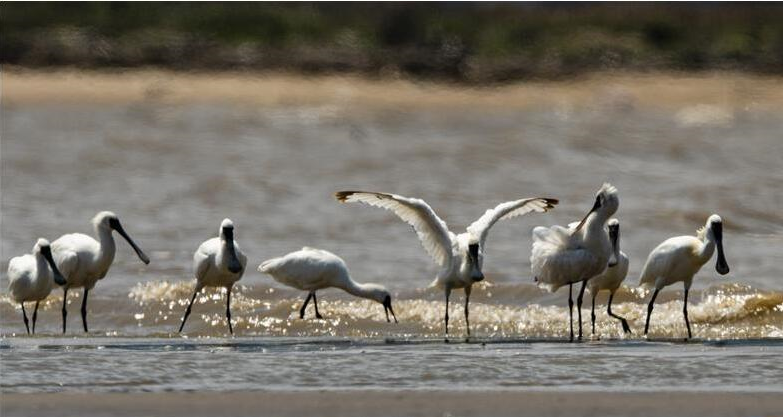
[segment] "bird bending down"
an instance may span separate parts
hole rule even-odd
[[[570,341],[574,340],[573,321],[573,307],[572,290],[573,284],[583,282],[577,300],[577,307],[579,319],[579,338],[582,338],[581,308],[586,281],[602,273],[608,266],[612,267],[617,264],[608,235],[604,229],[609,218],[617,211],[619,204],[617,189],[606,182],[597,192],[593,207],[577,225],[570,229],[555,225],[551,227],[537,227],[533,229],[533,243],[531,255],[531,267],[534,278],[538,285],[552,292],[565,285],[569,286]]]
[[[97,240],[90,236],[81,233],[65,234],[50,244],[56,265],[67,282],[63,287],[63,303],[62,308],[63,334],[66,330],[67,304],[67,293],[69,289],[83,287],[84,291],[81,309],[82,320],[84,331],[88,331],[86,318],[87,312],[86,308],[89,291],[95,286],[96,282],[106,276],[115,256],[116,246],[112,235],[112,231],[119,233],[130,245],[143,263],[149,264],[149,259],[124,230],[118,218],[112,211],[101,211],[93,218],[92,222]]]
[[[498,220],[516,217],[532,212],[546,212],[557,204],[558,200],[547,198],[528,198],[503,203],[492,209],[487,210],[484,215],[469,226],[466,232],[456,235],[449,230],[445,222],[439,218],[428,204],[424,200],[377,192],[353,191],[339,191],[334,196],[341,202],[359,202],[389,210],[414,228],[425,250],[441,268],[431,285],[445,290],[446,306],[444,319],[445,333],[448,337],[449,299],[452,290],[463,288],[466,294],[464,311],[467,333],[470,337],[469,314],[468,306],[472,285],[484,279],[482,271],[485,242],[489,230]]]
[[[592,334],[595,335],[595,300],[598,292],[605,290],[610,292],[607,308],[608,315],[616,319],[620,320],[624,332],[630,334],[631,330],[625,318],[619,316],[613,313],[611,309],[613,298],[616,292],[626,277],[629,269],[629,258],[624,252],[620,251],[620,227],[618,219],[610,219],[607,225],[609,238],[612,245],[612,250],[617,262],[614,266],[609,266],[599,275],[587,280],[587,289],[592,296],[591,319]]]
[[[230,303],[231,291],[234,283],[240,280],[244,272],[247,261],[247,257],[243,253],[234,239],[234,223],[229,219],[224,219],[221,223],[218,237],[212,238],[202,243],[196,251],[193,258],[193,267],[196,280],[196,286],[182,320],[178,332],[182,332],[185,324],[191,312],[192,306],[197,295],[204,287],[225,287],[227,291],[226,308],[225,314],[230,334],[234,335],[231,320]]]
[[[24,305],[25,302],[36,302],[32,318],[32,332],[34,335],[37,318],[37,312],[40,301],[45,299],[51,293],[53,282],[59,285],[65,285],[65,280],[58,269],[52,256],[50,244],[48,240],[39,237],[31,253],[12,258],[9,262],[8,268],[9,290],[9,297],[20,304],[27,333],[31,333]]]
[[[660,290],[664,287],[682,281],[684,285],[684,298],[683,313],[688,333],[688,338],[692,337],[687,308],[689,291],[694,276],[704,264],[708,262],[717,248],[716,270],[719,274],[724,275],[729,273],[729,268],[724,255],[722,240],[722,218],[716,214],[712,214],[708,219],[704,227],[700,228],[695,236],[680,236],[667,239],[656,247],[649,255],[641,273],[640,285],[655,288],[648,305],[648,310],[644,333],[647,335],[654,302]]]
[[[343,259],[332,253],[325,250],[305,247],[289,254],[264,261],[258,268],[259,271],[268,274],[276,281],[282,284],[299,290],[309,292],[300,310],[300,318],[304,318],[306,308],[311,298],[313,299],[317,319],[323,319],[318,310],[316,294],[317,290],[333,287],[341,289],[355,296],[372,300],[382,304],[385,311],[387,322],[390,322],[389,312],[397,323],[396,316],[392,308],[391,295],[382,285],[370,283],[358,283],[351,278],[347,267]]]

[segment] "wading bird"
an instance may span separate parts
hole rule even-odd
[[[534,279],[539,285],[553,292],[565,285],[569,286],[570,341],[574,339],[573,322],[573,307],[572,290],[573,284],[583,282],[577,300],[577,307],[579,319],[579,338],[582,338],[581,308],[586,281],[602,273],[608,266],[613,267],[618,263],[612,251],[611,243],[605,229],[607,221],[619,208],[619,198],[615,187],[605,182],[596,194],[594,205],[584,218],[573,228],[565,228],[557,225],[550,228],[536,227],[533,231],[533,244],[530,262]]]
[[[607,267],[604,272],[597,276],[587,280],[587,289],[590,293],[592,297],[591,318],[592,334],[595,334],[595,300],[598,292],[605,290],[610,292],[607,308],[608,315],[621,321],[624,333],[631,333],[631,330],[625,318],[619,316],[613,313],[611,309],[613,298],[616,292],[626,277],[629,269],[629,258],[624,252],[620,251],[620,227],[618,219],[610,219],[607,224],[609,237],[612,247],[613,253],[618,262],[615,265]]]
[[[97,281],[105,277],[114,259],[116,248],[115,242],[112,235],[112,231],[117,231],[130,245],[144,264],[149,264],[149,259],[124,230],[118,218],[113,212],[104,211],[99,213],[91,220],[98,240],[85,234],[77,233],[63,235],[51,244],[54,259],[59,270],[65,279],[62,310],[63,328],[63,334],[66,330],[67,304],[67,293],[69,289],[83,287],[84,291],[81,309],[81,313],[84,331],[88,331],[86,316],[87,312],[86,306],[89,291],[94,287]]]
[[[387,193],[356,191],[339,191],[334,196],[341,202],[359,202],[389,210],[414,228],[425,250],[441,268],[431,285],[445,290],[446,305],[444,321],[447,336],[449,316],[448,311],[450,293],[454,289],[463,288],[466,294],[464,312],[468,337],[470,333],[468,306],[472,285],[484,279],[482,271],[485,241],[489,230],[498,220],[512,218],[532,212],[545,212],[557,205],[557,200],[546,198],[530,198],[502,203],[493,209],[487,210],[484,215],[469,226],[466,232],[456,235],[449,230],[445,222],[439,218],[428,204],[422,200]]]
[[[258,268],[259,271],[270,275],[276,281],[287,286],[309,292],[300,310],[300,318],[304,318],[305,310],[311,298],[314,302],[316,318],[322,319],[317,306],[316,290],[333,287],[341,289],[355,296],[372,300],[380,303],[384,306],[387,322],[390,322],[389,312],[397,323],[396,316],[392,308],[391,295],[383,286],[371,283],[358,283],[351,278],[347,267],[343,259],[332,253],[325,250],[303,247],[302,249],[283,256],[264,261]]]
[[[196,286],[185,313],[178,331],[181,332],[191,311],[196,295],[205,287],[225,287],[227,291],[226,308],[226,317],[230,333],[233,334],[231,319],[230,304],[231,291],[234,283],[240,280],[244,272],[247,261],[247,258],[240,249],[238,244],[234,239],[234,225],[230,219],[224,219],[221,223],[218,237],[212,238],[202,243],[196,251],[193,258],[193,269],[197,281]]]
[[[32,318],[32,331],[34,335],[36,325],[39,302],[49,295],[53,286],[53,282],[59,285],[65,285],[65,281],[57,267],[52,256],[49,240],[39,238],[33,248],[32,253],[12,258],[9,262],[8,269],[9,289],[10,297],[21,305],[24,323],[28,334],[31,333],[24,305],[25,302],[36,302]]]
[[[699,229],[696,236],[680,236],[667,239],[659,245],[650,253],[641,273],[640,285],[655,288],[649,303],[644,333],[647,335],[654,302],[660,290],[666,286],[679,282],[684,282],[684,298],[683,313],[688,333],[688,338],[692,337],[687,308],[689,291],[694,276],[704,264],[708,262],[717,247],[717,255],[716,270],[719,274],[724,275],[729,273],[729,268],[724,255],[722,240],[722,218],[716,214],[712,214],[708,219],[704,227]]]

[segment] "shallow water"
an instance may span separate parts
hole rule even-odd
[[[557,386],[598,388],[596,377],[610,389],[679,386],[705,390],[715,381],[728,390],[749,384],[780,389],[774,357],[782,352],[776,338],[783,338],[783,175],[782,114],[733,107],[664,109],[617,106],[600,101],[594,108],[551,107],[532,111],[353,109],[339,105],[263,107],[197,104],[176,106],[152,102],[102,105],[4,105],[2,132],[2,269],[11,257],[29,251],[37,236],[53,238],[70,231],[91,233],[89,220],[98,210],[111,209],[153,261],[145,267],[123,241],[109,275],[89,294],[90,335],[82,336],[79,312],[80,292],[70,291],[68,337],[59,338],[61,291],[55,290],[39,312],[37,331],[45,336],[25,340],[20,309],[6,298],[7,277],[2,273],[0,303],[4,391],[58,390],[59,385],[86,390],[242,389],[252,387],[385,386],[472,389],[470,380],[490,387]],[[553,340],[567,336],[566,290],[551,295],[535,287],[529,274],[530,232],[537,225],[565,224],[580,218],[591,205],[593,193],[603,181],[612,181],[620,190],[621,245],[632,261],[626,285],[615,298],[613,311],[628,318],[635,334],[626,337],[605,311],[606,294],[598,297],[596,334],[603,341],[574,346],[546,343],[442,345],[443,294],[427,287],[437,271],[409,227],[384,210],[336,203],[331,193],[343,189],[379,190],[424,198],[457,233],[498,202],[529,196],[552,196],[562,201],[554,211],[498,223],[488,240],[484,271],[488,279],[472,292],[471,321],[474,336],[486,342],[524,338]],[[731,274],[720,278],[710,262],[696,276],[689,310],[695,337],[701,340],[739,340],[738,345],[641,343],[646,293],[635,288],[643,261],[651,249],[667,237],[693,233],[715,211],[725,222],[724,241]],[[282,287],[254,269],[262,261],[306,245],[330,250],[345,258],[356,280],[381,282],[392,291],[400,324],[386,324],[381,305],[354,299],[335,289],[319,292],[319,308],[327,320],[297,319],[303,294]],[[200,242],[216,234],[222,218],[231,217],[237,226],[236,236],[249,259],[249,269],[232,299],[237,339],[226,339],[223,292],[210,289],[199,297],[186,329],[188,340],[174,334],[193,287],[190,257]],[[681,310],[682,287],[676,286],[660,294],[651,325],[652,338],[679,338],[686,335]],[[452,336],[464,335],[460,290],[451,298]],[[433,343],[384,343],[384,337]],[[583,314],[589,335],[589,300]]]

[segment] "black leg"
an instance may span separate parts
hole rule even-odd
[[[87,315],[87,309],[86,309],[88,294],[89,291],[85,286],[83,299],[81,307],[81,315],[83,324],[84,332],[88,332],[87,321],[86,317]]]
[[[450,290],[446,290],[446,305],[444,321],[445,321],[445,333],[447,337],[448,335],[448,331],[449,311],[449,304]]]
[[[28,336],[30,333],[30,331],[29,324],[25,309],[24,304],[22,301],[21,303],[20,303],[23,314],[23,319],[26,329]]]
[[[591,318],[592,335],[595,335],[595,322],[596,318],[595,311],[595,303],[596,295],[598,291],[596,289],[595,293],[591,294],[592,296]]]
[[[569,284],[569,297],[568,301],[569,309],[569,313],[570,335],[570,341],[574,341],[573,319],[573,309],[572,288],[572,284]]]
[[[689,321],[687,308],[688,300],[689,288],[685,289],[684,297],[684,301],[683,312],[686,325],[688,333],[688,339],[692,338],[691,330]]]
[[[230,333],[231,334],[233,335],[233,330],[231,320],[230,303],[231,291],[231,287],[227,287],[227,296],[226,315],[227,321]]]
[[[313,292],[310,292],[306,298],[300,310],[300,319],[304,319],[305,311],[306,308],[309,302],[313,295]]]
[[[39,301],[36,301],[36,303],[34,309],[32,320],[32,333],[35,334],[35,330],[37,318],[37,312],[39,305]]]
[[[181,324],[179,328],[178,333],[181,333],[188,318],[191,312],[192,306],[197,295],[201,289],[201,288],[197,286],[191,298],[189,303],[182,320]]]
[[[320,314],[318,310],[316,293],[317,292],[313,291],[312,295],[315,311],[317,320],[318,319],[323,319],[322,315]]]
[[[577,298],[577,306],[579,326],[578,338],[581,340],[583,336],[582,321],[582,314],[581,316],[583,297],[587,280],[584,280]]]
[[[63,290],[63,294],[62,313],[62,324],[63,334],[67,333],[66,332],[66,328],[67,308],[67,294],[68,288],[64,286]]]
[[[610,295],[608,302],[608,315],[621,321],[622,326],[625,333],[631,334],[632,332],[625,318],[619,316],[612,313],[611,307],[614,294],[614,290]]]
[[[466,299],[465,300],[464,312],[466,324],[467,334],[468,338],[470,335],[469,312],[469,300],[471,292],[471,287],[466,287],[465,290]]]
[[[651,314],[653,310],[653,308],[654,302],[658,294],[659,290],[660,289],[656,289],[654,292],[648,305],[648,311],[646,321],[644,334],[647,335],[648,331]]]

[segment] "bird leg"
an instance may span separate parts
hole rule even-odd
[[[445,333],[446,337],[448,337],[448,333],[449,309],[449,305],[450,289],[447,289],[445,294],[446,296],[446,304],[444,322],[445,320]]]
[[[197,286],[193,294],[187,307],[178,332],[179,334],[183,330],[185,323],[191,312],[192,306],[197,295],[201,289],[201,288]]]
[[[67,308],[67,295],[68,287],[63,287],[63,291],[64,291],[63,295],[62,314],[62,324],[63,334],[67,333],[66,332],[66,328]]]
[[[584,280],[577,298],[577,306],[579,325],[578,339],[581,340],[583,336],[582,325],[582,317],[581,312],[582,308],[583,296],[585,289],[587,280]]]
[[[572,288],[572,284],[569,284],[569,297],[568,301],[569,311],[570,336],[570,341],[573,341],[574,337],[573,324],[573,309]]]
[[[306,307],[313,296],[313,292],[310,292],[306,298],[300,310],[300,319],[304,319],[305,311]]]
[[[32,333],[35,334],[35,330],[37,318],[37,312],[39,305],[39,301],[36,301],[36,303],[34,309],[32,320]]]
[[[89,290],[85,287],[84,292],[83,299],[81,307],[81,315],[83,324],[84,332],[88,332],[87,321],[86,317],[87,315],[87,309],[86,309],[88,294]]]
[[[648,311],[646,321],[644,334],[647,335],[648,331],[651,314],[653,310],[653,308],[654,302],[658,294],[659,290],[660,289],[656,289],[654,292],[648,305]]]
[[[598,291],[596,290],[592,295],[591,319],[592,333],[592,335],[595,335],[595,322],[596,318],[595,311],[595,302],[596,296]]]
[[[471,291],[471,287],[469,286],[465,288],[465,293],[466,297],[465,301],[464,312],[466,322],[467,336],[470,337],[469,311],[469,302]]]
[[[233,335],[233,330],[231,320],[230,304],[231,292],[231,287],[227,287],[227,296],[226,313],[226,317],[230,333],[231,334]]]
[[[20,303],[23,315],[23,319],[26,329],[28,336],[30,333],[30,331],[29,324],[25,309],[24,304],[22,301],[21,303]]]
[[[316,293],[317,292],[313,291],[312,295],[317,319],[323,319],[322,315],[320,314],[318,310]]]
[[[614,294],[614,290],[610,295],[608,302],[608,315],[621,321],[622,326],[625,333],[631,334],[632,332],[625,318],[624,318],[612,313],[611,307]]]
[[[685,290],[684,297],[684,301],[683,312],[686,325],[688,333],[688,339],[692,338],[691,330],[689,321],[687,308],[688,300],[689,288],[686,287]]]

